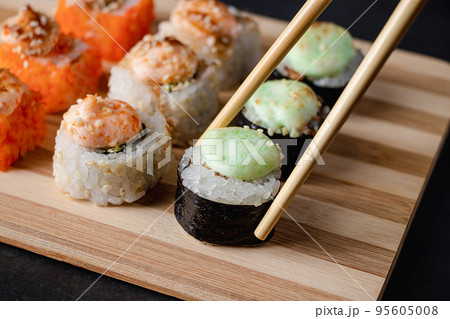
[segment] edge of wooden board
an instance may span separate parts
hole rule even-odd
[[[434,157],[424,181],[419,195],[417,199],[410,217],[407,224],[404,232],[394,256],[394,257],[379,294],[377,300],[381,300],[387,287],[387,285],[390,279],[397,262],[407,236],[410,230],[410,228],[417,212],[418,208],[422,201],[423,196],[432,174],[439,159],[441,152],[450,133],[450,121],[448,121],[445,133],[442,136],[440,144],[436,152],[436,156]]]

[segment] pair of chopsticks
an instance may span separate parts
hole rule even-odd
[[[285,210],[295,196],[298,190],[305,182],[315,165],[312,154],[323,154],[331,143],[349,116],[354,106],[364,94],[392,52],[398,44],[424,5],[427,0],[401,0],[343,92],[286,182],[255,231],[255,236],[263,241],[275,226]],[[212,129],[220,127],[226,127],[234,118],[257,89],[267,78],[297,42],[304,33],[318,17],[332,0],[308,0],[236,92],[208,128]]]

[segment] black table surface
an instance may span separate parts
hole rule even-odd
[[[450,252],[448,244],[450,240],[450,171],[450,139],[448,136],[429,182],[382,300],[450,300]],[[98,278],[98,274],[17,248],[0,243],[0,300],[75,300]],[[404,49],[437,57],[448,61],[450,57],[450,29],[446,20],[450,15],[450,2],[446,0],[430,0],[399,46]],[[171,297],[107,277],[102,277],[80,300],[177,300]],[[350,30],[352,35],[361,39],[374,40],[394,8],[397,1],[387,0],[378,0]],[[305,1],[283,0],[272,1],[268,0],[229,0],[223,1],[241,9],[286,20],[290,20]],[[333,21],[345,27],[350,26],[375,0],[334,0],[319,20]]]

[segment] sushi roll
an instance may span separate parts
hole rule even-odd
[[[169,21],[160,23],[159,32],[165,36],[173,36],[189,46],[202,58],[215,63],[219,66],[217,73],[221,89],[231,89],[237,86],[251,71],[262,55],[259,32],[256,22],[248,16],[235,9],[215,0],[180,0],[171,14]]]
[[[8,68],[33,90],[41,94],[42,98],[42,103],[46,111],[51,113],[65,110],[76,101],[78,96],[84,96],[88,93],[92,93],[96,91],[101,72],[101,66],[97,54],[83,42],[72,37],[60,33],[58,24],[47,16],[34,10],[29,6],[24,6],[19,10],[18,15],[4,21],[0,36],[0,67]]]
[[[234,125],[247,126],[254,129],[262,129],[272,140],[280,145],[285,156],[283,162],[281,180],[286,180],[296,165],[300,156],[305,149],[305,144],[313,138],[328,114],[330,110],[307,84],[298,81],[282,79],[280,80],[272,80],[264,82],[246,104],[241,112],[234,121]]]
[[[163,115],[172,120],[175,130],[173,143],[182,146],[192,144],[192,140],[199,137],[209,125],[218,112],[219,102],[218,96],[219,92],[215,67],[208,65],[197,56],[190,48],[173,38],[165,38],[159,39],[151,35],[147,35],[130,51],[130,55],[126,57],[116,66],[112,68],[109,83],[109,98],[124,100],[146,114],[152,114],[157,110],[161,111]]]
[[[45,112],[39,103],[39,95],[33,92],[14,75],[8,69],[2,68],[0,71],[0,170],[4,171],[21,156],[41,145],[44,139],[46,131],[45,118]]]
[[[116,62],[120,60],[125,54],[124,50],[128,51],[132,47],[149,31],[154,18],[153,7],[153,0],[79,0],[76,2],[72,0],[59,0],[58,6],[55,15],[56,21],[60,23],[62,32],[68,34],[72,34],[85,41],[99,52],[101,56],[105,61]],[[101,28],[96,24],[101,24]]]
[[[261,241],[254,236],[254,231],[271,204],[280,187],[279,176],[282,155],[278,146],[260,131],[244,128],[234,127],[211,129],[206,132],[199,145],[188,149],[185,153],[178,167],[178,177],[175,207],[175,217],[184,230],[192,236],[201,241],[216,244],[239,245],[261,244]]]
[[[90,200],[98,205],[105,206],[109,203],[115,205],[134,202],[145,195],[147,190],[155,186],[163,174],[170,158],[171,145],[168,126],[163,116],[157,113],[152,116],[140,114],[125,102],[90,95],[69,109],[64,115],[60,128],[57,133],[53,166],[53,173],[57,187],[64,193],[74,198]]]
[[[304,79],[314,90],[318,94],[332,107],[353,75],[363,58],[363,55],[360,50],[355,49],[350,33],[343,28],[331,22],[315,22],[305,33],[280,64],[277,69],[278,73],[283,77],[299,80]]]

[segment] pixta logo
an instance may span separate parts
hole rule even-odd
[[[139,133],[127,142],[124,151],[126,155],[126,165],[139,171],[144,172],[149,175],[153,175],[155,168],[159,170],[171,161],[171,137],[151,130],[146,128]]]
[[[203,159],[210,162],[217,161],[223,162],[224,158],[229,166],[246,166],[253,160],[261,166],[267,165],[261,153],[261,148],[269,143],[277,145],[283,155],[281,164],[286,165],[293,162],[297,165],[303,165],[307,162],[311,161],[315,161],[318,166],[326,164],[313,139],[305,139],[302,144],[298,144],[299,139],[273,139],[269,141],[265,139],[254,140],[240,139],[226,139],[228,140],[205,138],[201,142],[201,146],[194,149],[192,165],[203,165]],[[237,151],[237,146],[240,142],[243,146],[245,157]],[[195,139],[194,144],[198,141]]]

